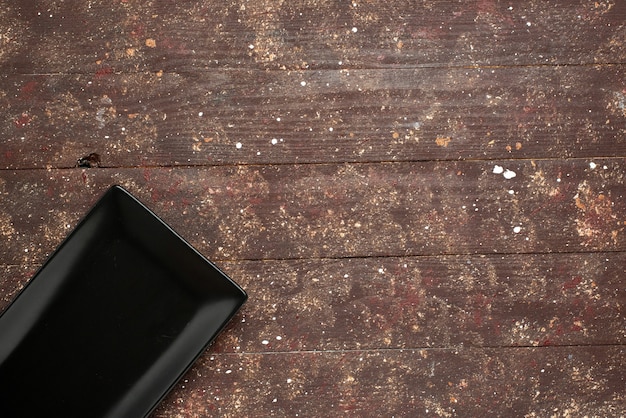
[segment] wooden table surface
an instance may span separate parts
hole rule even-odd
[[[153,417],[336,416],[503,416],[626,416],[626,2],[619,0],[466,1],[296,0],[170,1],[0,0],[0,308],[4,308],[103,192],[114,183],[127,188],[250,293],[247,304],[155,412]]]

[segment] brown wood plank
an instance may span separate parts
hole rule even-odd
[[[159,1],[144,2],[125,0],[102,3],[83,0],[37,3],[21,1],[2,1],[2,37],[0,67],[4,72],[39,73],[78,73],[103,74],[141,70],[186,72],[217,68],[307,69],[326,68],[382,68],[432,66],[583,64],[625,62],[626,5],[621,1],[603,2],[574,2],[569,0],[500,2],[492,0],[474,2],[440,1],[351,2],[302,0],[289,2],[260,1],[251,3],[241,0],[228,3],[209,1]]]
[[[228,352],[339,350],[466,346],[512,346],[614,344],[626,344],[626,253],[595,253],[570,255],[530,255],[439,257],[284,261],[278,262],[223,262],[221,267],[245,287],[251,297],[241,316],[213,349]]]
[[[212,259],[265,259],[460,254],[613,251],[625,251],[626,207],[624,192],[625,159],[599,160],[479,161],[367,164],[213,167],[202,169],[97,169],[0,171],[0,231],[7,242],[0,250],[0,263],[11,264],[40,262],[61,240],[106,188],[115,183],[125,186],[159,214],[201,251]]]
[[[482,347],[622,344],[626,343],[626,280],[625,276],[626,252],[581,254],[383,258],[324,260],[221,262],[219,266],[245,288],[249,295],[249,301],[212,348],[211,352],[279,352],[320,350],[324,351],[429,347]],[[0,266],[0,312],[26,280],[33,267]]]
[[[309,417],[332,416],[393,416],[397,417],[516,416],[540,417],[553,416],[623,416],[626,412],[624,391],[626,359],[625,347],[597,347],[526,348],[508,349],[408,350],[288,353],[275,354],[217,355],[205,354],[155,413],[154,417],[257,416],[290,416]]]
[[[220,2],[212,0],[0,1],[0,314],[101,194],[113,183],[125,186],[246,289],[250,300],[156,411],[154,417],[257,416],[525,416],[626,416],[626,188],[626,2],[614,0],[428,1],[317,0]]]
[[[626,155],[626,78],[624,65],[594,67],[534,67],[478,69],[432,69],[287,72],[225,71],[183,74],[124,74],[99,77],[75,75],[6,76],[0,78],[0,106],[7,110],[0,114],[0,168],[73,167],[80,157],[98,152],[103,167],[194,165],[353,162],[478,159],[603,157]]]

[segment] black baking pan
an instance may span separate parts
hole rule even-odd
[[[185,241],[146,207],[121,187],[113,185],[46,262],[0,317],[0,417],[143,417],[149,414],[222,329],[247,299],[246,293],[235,283]]]

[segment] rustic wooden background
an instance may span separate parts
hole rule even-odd
[[[0,0],[0,309],[5,306],[102,193],[113,183],[127,188],[247,290],[251,299],[155,413],[154,417],[255,416],[626,416],[626,2],[619,0],[432,1],[328,0],[187,0],[175,1]]]

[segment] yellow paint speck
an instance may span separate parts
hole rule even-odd
[[[451,140],[451,137],[437,137],[435,141],[438,146],[443,147],[447,147]]]

